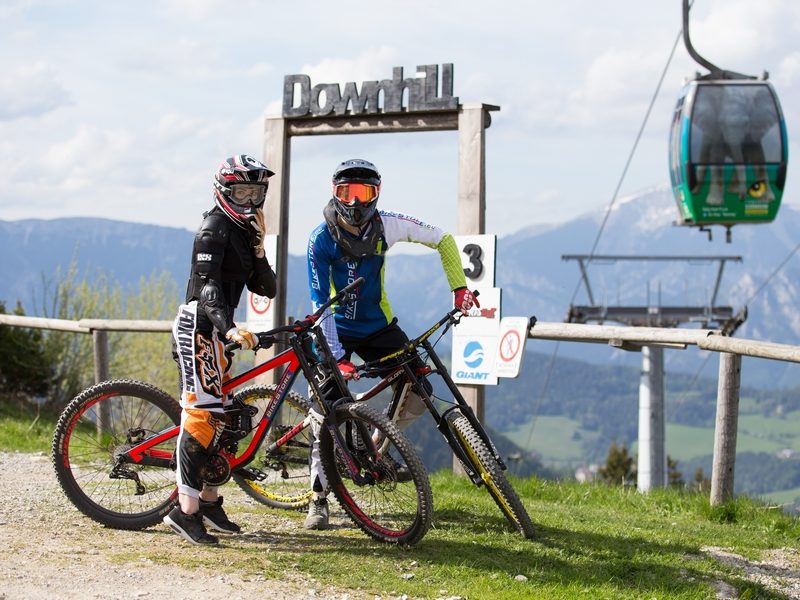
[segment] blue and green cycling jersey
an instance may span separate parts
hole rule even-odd
[[[391,323],[394,317],[384,286],[385,253],[397,242],[419,243],[438,251],[451,289],[465,286],[466,282],[458,249],[452,236],[441,229],[409,216],[387,211],[379,211],[383,232],[377,241],[374,255],[359,259],[347,256],[336,242],[324,221],[311,233],[308,244],[307,259],[310,293],[314,310],[328,300],[330,296],[359,277],[363,277],[365,281],[356,291],[356,298],[353,303],[335,312],[335,328],[325,328],[325,334],[334,352],[338,346],[338,339],[330,339],[337,334],[358,338],[366,337]]]

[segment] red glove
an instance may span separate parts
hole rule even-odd
[[[477,299],[467,287],[462,287],[454,290],[454,306],[460,310],[463,315],[467,315],[470,309],[474,306],[479,308],[480,304]]]
[[[338,361],[338,365],[339,369],[345,380],[353,379],[356,380],[360,378],[360,376],[356,369],[356,366],[352,362],[348,360],[343,358]]]

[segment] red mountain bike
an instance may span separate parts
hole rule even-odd
[[[258,334],[257,350],[279,342],[278,335],[288,333],[288,349],[228,381],[223,387],[225,394],[260,375],[286,365],[269,398],[238,393],[226,413],[226,427],[203,472],[204,481],[218,487],[234,476],[240,483],[267,479],[263,462],[258,469],[248,467],[264,444],[289,449],[300,431],[310,429],[313,420],[320,425],[320,458],[335,498],[358,527],[377,541],[407,545],[417,544],[431,526],[432,495],[425,467],[410,443],[391,421],[372,408],[353,401],[317,322],[327,307],[348,303],[352,290],[364,281],[358,278],[303,321]],[[52,447],[53,463],[58,481],[71,502],[87,516],[107,526],[124,529],[142,529],[159,523],[177,501],[174,468],[181,407],[172,397],[152,385],[132,380],[111,380],[90,387],[70,402],[58,420]],[[311,404],[289,390],[300,372],[304,374],[316,401]],[[331,404],[321,400],[320,383],[333,376],[342,396]],[[279,413],[287,398],[295,414],[303,417],[289,430],[279,424]],[[266,469],[280,479],[289,463],[274,459]],[[412,477],[398,481],[397,464],[405,464]],[[305,487],[309,486],[307,448],[305,451]]]
[[[364,377],[379,377],[379,381],[367,391],[353,395],[359,403],[371,400],[384,390],[392,388],[392,398],[385,412],[392,421],[396,421],[408,393],[412,390],[420,396],[434,419],[436,426],[474,484],[485,487],[511,526],[526,538],[534,537],[534,526],[520,498],[505,475],[506,465],[486,431],[456,386],[430,340],[434,333],[442,329],[439,339],[460,320],[459,309],[453,309],[425,332],[407,343],[403,349],[380,359],[359,365],[356,370]],[[301,488],[287,484],[293,480],[289,477],[277,485],[273,478],[260,481],[237,479],[250,496],[263,503],[275,507],[298,507],[308,503],[307,483]],[[270,465],[295,452],[300,456],[307,456],[309,451],[308,428],[303,422],[296,422],[296,428],[287,431],[287,435],[269,447],[262,459],[264,465]],[[242,391],[242,395],[252,401],[260,397],[262,403],[276,392],[274,386],[255,386]],[[437,375],[445,390],[435,394],[431,382]],[[278,495],[282,500],[281,504],[275,501]]]

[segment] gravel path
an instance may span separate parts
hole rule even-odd
[[[312,580],[273,581],[260,576],[245,578],[231,573],[224,550],[216,552],[187,545],[163,525],[135,533],[105,528],[80,514],[65,497],[57,483],[48,455],[36,454],[0,453],[0,490],[4,491],[0,509],[0,600],[23,599],[155,599],[204,598],[297,600],[302,598],[352,600],[364,597],[357,592],[332,589]],[[248,535],[227,537],[226,544],[262,543],[266,552],[282,528],[297,530],[297,521],[283,518],[277,512],[246,519]],[[188,569],[156,563],[136,551],[144,548],[168,553],[181,551],[181,560],[197,557],[196,563],[208,563],[209,556],[225,568],[215,573],[213,563],[206,568]],[[233,486],[228,485],[224,492],[237,507],[254,502]]]
[[[66,498],[57,483],[48,454],[0,453],[0,488],[4,495],[0,508],[0,600],[77,599],[139,599],[224,598],[228,600],[300,600],[304,599],[359,600],[381,598],[353,590],[341,590],[297,576],[290,580],[271,580],[259,575],[251,577],[231,573],[231,562],[225,552],[190,546],[162,525],[138,533],[105,528],[80,514]],[[767,551],[760,561],[751,561],[721,548],[707,547],[700,551],[734,568],[744,577],[793,598],[800,598],[800,552],[793,547]],[[296,534],[299,521],[283,517],[279,511],[253,511],[245,515],[246,533],[239,536],[222,536],[226,546],[262,544],[265,552]],[[150,554],[180,554],[182,562],[190,561],[206,566],[190,569],[156,563],[145,555],[143,548]],[[227,485],[224,493],[238,512],[256,504],[235,486]],[[718,581],[716,598],[736,598],[735,590]]]

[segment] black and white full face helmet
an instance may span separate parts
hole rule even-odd
[[[381,177],[375,165],[365,160],[359,159],[351,159],[341,163],[334,172],[332,179],[333,201],[337,214],[347,223],[356,227],[361,227],[367,223],[376,211],[381,185]]]
[[[269,183],[267,179],[276,174],[261,162],[248,155],[240,154],[226,159],[221,163],[214,177],[214,198],[216,204],[238,227],[247,228],[247,221],[264,203]]]

